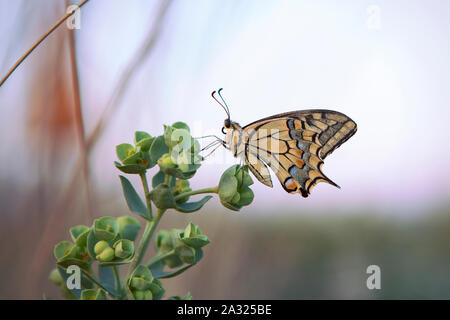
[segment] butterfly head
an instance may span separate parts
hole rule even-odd
[[[239,124],[230,120],[229,118],[228,118],[224,120],[224,125],[222,129],[222,133],[225,134],[232,131],[232,130],[239,129],[241,128]]]

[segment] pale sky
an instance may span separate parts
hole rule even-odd
[[[338,208],[343,209],[362,206],[395,213],[401,209],[420,211],[430,205],[446,201],[450,190],[450,170],[446,165],[450,159],[448,127],[450,94],[448,88],[450,73],[450,1],[193,1],[181,0],[172,4],[160,38],[155,49],[135,77],[132,85],[125,95],[116,118],[111,122],[93,155],[95,178],[110,176],[113,184],[116,178],[114,168],[104,167],[105,160],[115,161],[114,145],[132,139],[135,130],[146,130],[153,134],[160,134],[163,125],[182,120],[190,124],[198,135],[219,134],[226,114],[210,97],[211,91],[223,87],[233,120],[243,125],[276,113],[313,108],[333,109],[345,113],[358,124],[358,133],[326,159],[323,172],[341,186],[340,190],[325,184],[319,184],[308,199],[286,194],[274,177],[274,189],[269,189],[255,181],[255,206],[262,209],[282,206],[293,210]],[[93,0],[82,11],[82,28],[77,31],[79,61],[87,129],[92,129],[111,92],[117,78],[142,40],[154,17],[157,1],[129,1]],[[32,56],[5,88],[0,89],[0,103],[10,118],[20,123],[19,107],[8,104],[13,99],[19,102],[21,80],[32,62]],[[192,184],[200,187],[218,182],[221,172],[233,162],[229,154],[226,163],[206,163]],[[9,62],[28,45],[29,40],[10,44],[14,40],[3,33],[0,43],[0,56],[6,52],[5,46],[13,46]],[[11,19],[4,9],[14,10],[12,1],[0,0],[0,29],[11,28]],[[31,22],[22,26],[32,40],[40,33]],[[0,122],[2,136],[13,129],[5,116]],[[1,74],[6,69],[0,59]],[[1,161],[5,161],[6,154],[1,152]]]

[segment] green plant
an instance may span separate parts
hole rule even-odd
[[[245,166],[234,165],[223,173],[217,186],[196,190],[190,188],[189,180],[193,177],[201,165],[202,158],[199,154],[199,142],[191,137],[189,127],[180,121],[170,126],[164,126],[164,135],[153,137],[145,132],[136,132],[134,145],[125,143],[118,145],[116,150],[119,161],[114,162],[116,166],[122,173],[139,175],[145,195],[145,201],[143,201],[129,180],[123,175],[119,176],[126,202],[130,211],[145,221],[145,227],[140,240],[136,242],[140,229],[140,221],[131,216],[113,217],[106,216],[95,220],[91,227],[80,225],[70,229],[71,241],[63,241],[56,245],[54,252],[58,267],[51,272],[49,279],[61,289],[63,297],[70,299],[126,299],[147,300],[163,298],[165,291],[161,279],[175,277],[198,263],[203,258],[203,249],[210,241],[195,224],[190,223],[183,229],[161,230],[156,233],[157,226],[166,211],[170,209],[180,213],[190,213],[200,210],[212,196],[208,195],[197,201],[189,201],[192,196],[201,194],[218,194],[221,203],[227,208],[237,211],[251,203],[253,199],[253,192],[249,187],[253,182]],[[80,271],[80,286],[70,289],[67,285],[70,274],[67,269],[77,265]],[[157,254],[143,264],[144,254],[153,238]],[[147,171],[155,167],[160,169],[151,179],[151,190],[147,180]],[[119,272],[121,267],[127,267],[127,276],[122,280]],[[168,299],[193,299],[189,293],[182,298],[175,296]],[[97,272],[93,271],[96,264]]]

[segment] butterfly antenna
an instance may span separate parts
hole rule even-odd
[[[224,109],[228,116],[228,119],[230,119],[230,114],[228,109],[215,97],[216,91],[213,91],[211,95],[214,100],[221,105],[223,109]],[[221,88],[219,91],[220,92]],[[220,95],[220,93],[218,94]]]
[[[228,111],[227,114],[228,112],[229,119],[230,117],[230,113],[229,108],[227,104],[221,94],[221,92],[223,89],[224,88],[220,88],[218,91],[218,93],[220,97],[225,105]]]

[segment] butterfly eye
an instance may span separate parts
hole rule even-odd
[[[226,134],[225,127],[222,127],[222,133],[225,134]]]
[[[231,127],[231,123],[230,119],[225,119],[224,124],[225,128],[230,128]]]

